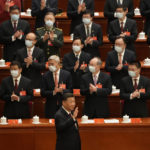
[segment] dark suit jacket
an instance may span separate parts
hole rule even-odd
[[[116,10],[117,6],[117,0],[106,0],[104,7],[104,15],[107,19],[108,17],[108,23],[109,23],[115,19],[117,18],[114,18],[114,14]],[[128,12],[127,17],[132,18],[134,15],[134,9],[133,0],[123,0],[123,6],[126,6],[128,8]]]
[[[20,101],[19,102],[15,101],[12,102],[11,100],[11,96],[14,90],[14,85],[12,76],[9,76],[2,80],[2,82],[0,88],[0,95],[1,99],[5,101],[4,114],[4,116],[8,118],[9,119],[29,118],[30,118],[29,106],[28,102],[31,100],[33,93],[32,95],[31,81],[28,79],[22,76],[21,77],[20,82],[18,86],[18,88],[15,94],[19,96],[20,97]],[[20,91],[26,91],[26,96],[20,96]]]
[[[24,59],[28,57],[27,50],[28,49],[24,48],[19,50],[18,51],[16,55],[16,60],[20,62],[22,65],[22,73],[25,77],[29,78],[32,82],[32,86],[34,89],[39,88],[41,88],[41,79],[42,81],[41,71],[45,69],[45,59],[43,50],[37,47],[35,47],[33,51],[32,58],[33,56],[33,63],[28,67],[26,67],[26,62],[25,64]]]
[[[67,14],[68,18],[71,19],[71,25],[70,34],[73,33],[76,26],[82,23],[82,17],[83,13],[81,12],[82,13],[78,14],[78,7],[79,5],[78,0],[70,0],[68,1]],[[86,5],[86,9],[90,10],[94,15],[94,0],[84,0],[84,1]]]
[[[55,14],[57,13],[58,5],[58,0],[47,0],[46,7],[42,10],[41,11],[40,6],[41,0],[32,0],[32,9],[31,13],[33,17],[36,17],[35,27],[37,28],[45,26],[44,25],[44,18],[46,13],[49,12],[53,12]]]
[[[115,51],[114,50],[109,52],[107,56],[105,67],[105,69],[106,71],[111,73],[111,77],[113,85],[114,85],[118,88],[120,88],[120,82],[122,78],[128,75],[128,63],[130,63],[136,59],[135,56],[135,54],[131,51],[126,49],[124,54],[123,61],[123,66],[122,70],[119,71],[115,69],[118,65],[119,64],[118,59],[118,53]]]
[[[77,57],[76,59],[75,55],[73,51],[72,52],[65,54],[63,60],[63,69],[64,69],[70,72],[72,76],[73,84],[73,88],[76,89],[80,89],[80,84],[81,76],[85,73],[87,72],[87,68],[85,71],[80,70],[80,68],[83,63],[83,62],[88,65],[91,57],[90,56],[89,54],[82,51],[81,52],[79,60],[79,66],[77,70],[75,71],[74,72],[74,67],[77,60]]]
[[[150,98],[150,80],[147,78],[143,76],[140,76],[139,84],[138,85],[138,89],[145,89],[146,92],[140,94],[140,98],[135,98],[131,100],[130,99],[130,94],[134,92],[135,91],[133,85],[132,78],[128,76],[128,77],[123,78],[122,81],[120,92],[120,98],[124,100],[125,102],[124,101],[123,115],[127,114],[128,115],[131,117],[147,117],[148,115],[148,111],[147,107],[146,100]]]
[[[135,20],[127,18],[123,31],[124,29],[124,32],[128,32],[126,31],[130,32],[130,36],[125,36],[125,39],[127,43],[127,49],[134,51],[135,51],[134,43],[137,38],[137,34],[138,34],[136,22]],[[108,31],[108,36],[109,40],[113,43],[115,43],[115,41],[118,35],[119,36],[121,34],[121,30],[119,20],[117,19],[113,21],[110,24]]]
[[[49,71],[47,72],[43,75],[42,86],[41,93],[42,97],[46,98],[47,100],[46,99],[45,110],[45,114],[47,118],[54,118],[54,116],[56,112],[58,109],[58,107],[60,107],[62,103],[61,100],[62,102],[62,94],[60,93],[55,94],[57,95],[53,95],[53,91],[55,87],[54,79],[53,77],[53,73]],[[72,91],[72,81],[71,74],[67,71],[61,69],[60,71],[59,80],[59,84],[66,84],[66,89],[62,91],[64,92],[63,93],[73,92]]]
[[[61,107],[57,112],[55,116],[55,122],[57,137],[56,146],[56,150],[81,150],[81,144],[80,137],[78,129],[78,125],[77,121],[74,121],[72,117],[69,115],[68,115],[66,111]],[[75,125],[76,123],[76,127]]]
[[[145,19],[145,26],[144,30],[146,33],[147,34],[149,28],[150,30],[150,1],[148,0],[141,0],[140,3],[140,8],[141,14],[144,18],[145,16],[146,21]]]
[[[92,45],[88,44],[89,45],[84,45],[83,51],[87,52],[87,53],[91,54],[92,57],[96,56],[100,56],[99,48],[100,44],[101,46],[103,42],[103,37],[102,30],[100,25],[95,23],[92,23],[91,32],[91,37],[96,37],[97,39],[98,40],[94,40]],[[74,33],[74,38],[79,37],[84,41],[87,39],[85,38],[87,38],[84,24],[83,23],[79,25],[75,28]]]
[[[24,34],[21,39],[22,40],[18,39],[13,42],[12,41],[12,37],[14,34],[14,29],[12,25],[11,20],[6,21],[1,24],[0,29],[0,43],[4,44],[3,58],[7,61],[11,61],[14,60],[17,50],[22,48],[25,47],[25,39],[26,33],[27,35],[30,31],[30,26],[28,22],[24,20],[19,19],[18,23],[17,30],[22,30]]]
[[[102,72],[100,72],[99,77],[97,82],[98,84],[102,84],[102,88],[98,88],[97,91],[97,93],[90,94],[89,87],[89,83],[94,84],[93,78],[91,73],[88,73],[82,76],[81,85],[81,95],[82,95],[86,96],[84,106],[84,110],[83,114],[87,115],[90,118],[102,118],[109,117],[109,112],[108,101],[107,97],[110,93],[111,94],[112,89],[112,85],[110,76]]]

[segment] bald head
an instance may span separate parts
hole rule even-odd
[[[29,32],[26,36],[26,43],[27,43],[31,43],[32,41],[32,46],[30,45],[31,46],[27,46],[27,44],[26,45],[27,47],[31,47],[31,48],[35,45],[37,41],[36,42],[36,37],[35,33],[30,32],[30,34]],[[27,42],[27,41],[28,41],[29,42]]]
[[[97,74],[100,70],[102,62],[100,58],[97,57],[94,57],[93,59],[91,59],[90,63],[89,63],[89,69],[92,68],[92,70],[94,70],[94,71],[91,71],[92,73]],[[93,69],[94,68],[94,69]]]

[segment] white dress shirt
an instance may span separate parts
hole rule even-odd
[[[60,68],[57,72],[57,78],[58,84],[59,82],[60,70]],[[55,74],[56,72],[53,72],[53,77],[55,83]]]
[[[91,30],[92,26],[92,22],[88,25],[89,27],[89,35],[91,35],[91,32],[92,28]],[[83,25],[85,26],[85,31],[87,36],[87,25]]]
[[[92,74],[93,78],[93,82],[95,77],[96,75],[96,77],[97,82],[99,77],[100,71],[96,74]]]
[[[78,61],[80,58],[81,52],[81,50],[79,54],[78,54],[74,52],[75,57],[78,57]]]
[[[121,6],[123,2],[123,1],[124,0],[120,0]],[[117,0],[117,4],[118,2],[118,0]]]
[[[120,28],[121,26],[122,21],[123,23],[123,27],[124,29],[127,19],[127,17],[125,17],[123,21],[119,20]]]
[[[27,48],[27,55],[29,52],[30,51],[32,57],[32,55],[35,47],[34,45],[31,49]]]
[[[17,84],[19,87],[20,79],[21,79],[21,75],[17,78],[13,78],[13,82],[15,87],[15,80],[17,80]]]
[[[125,50],[121,53],[121,59],[123,64],[123,61]],[[118,60],[119,62],[119,57],[120,53],[118,53]]]

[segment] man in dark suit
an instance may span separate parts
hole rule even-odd
[[[120,98],[124,100],[123,115],[127,114],[130,117],[148,117],[147,99],[149,99],[150,97],[150,80],[147,78],[141,75],[140,74],[141,70],[141,66],[140,62],[135,62],[137,61],[130,63],[128,70],[129,74],[130,75],[122,79],[120,93]]]
[[[137,38],[137,33],[138,35],[136,21],[132,19],[129,19],[126,15],[128,11],[129,10],[125,7],[121,5],[117,7],[116,12],[116,13],[120,15],[118,15],[118,19],[115,20],[110,23],[108,31],[108,37],[111,42],[114,43],[116,38],[118,37],[116,36],[121,36],[125,38],[127,45],[127,49],[134,51],[135,51],[134,43]]]
[[[67,71],[60,69],[60,59],[58,56],[54,55],[52,55],[48,60],[49,71],[47,72],[43,75],[42,86],[41,93],[42,97],[46,98],[45,110],[45,114],[46,118],[54,118],[54,116],[59,107],[62,105],[62,95],[63,93],[72,92],[72,81],[71,74]]]
[[[31,13],[33,17],[36,17],[35,27],[37,28],[45,26],[44,25],[44,17],[47,12],[53,12],[55,14],[57,13],[58,7],[58,0],[32,0],[32,9]]]
[[[127,17],[130,18],[132,18],[134,15],[134,9],[133,0],[106,0],[104,7],[104,15],[107,19],[108,17],[108,26],[109,24],[109,23],[117,18],[117,16],[116,9],[118,5],[122,5],[128,9]]]
[[[28,33],[26,37],[25,43],[26,47],[18,50],[17,54],[16,55],[16,60],[20,62],[22,66],[23,72],[22,70],[22,75],[23,75],[28,78],[32,81],[32,85],[34,89],[39,88],[41,88],[41,84],[42,80],[41,71],[45,69],[45,62],[44,51],[41,49],[37,47],[35,47],[36,41],[36,35],[33,33]]]
[[[103,42],[103,36],[101,26],[97,24],[92,21],[93,17],[93,15],[91,11],[88,10],[83,13],[83,23],[77,26],[74,31],[74,38],[79,37],[84,41],[84,46],[83,51],[87,52],[88,53],[93,57],[96,56],[100,56],[99,48],[100,44],[101,46]]]
[[[150,27],[147,33],[147,43],[150,44]]]
[[[108,100],[107,98],[109,94],[111,94],[112,89],[112,85],[110,76],[105,73],[104,74],[101,70],[100,72],[101,65],[102,63],[100,59],[96,57],[97,58],[94,58],[90,61],[89,68],[90,73],[88,73],[82,76],[81,83],[81,95],[86,96],[84,105],[84,109],[83,114],[89,117],[90,118],[104,118],[109,117],[109,113]]]
[[[7,77],[3,79],[0,88],[0,95],[1,99],[5,101],[4,113],[3,115],[9,119],[29,118],[30,118],[29,106],[28,102],[31,100],[32,96],[31,81],[23,76],[21,74],[22,69],[20,63],[15,61],[13,61],[10,66],[10,70],[11,76]]]
[[[105,70],[108,72],[110,72],[113,85],[114,85],[119,89],[120,87],[121,82],[120,84],[120,82],[122,78],[128,75],[128,64],[133,61],[135,61],[136,57],[135,59],[135,54],[131,51],[127,49],[126,48],[126,44],[124,38],[120,37],[118,37],[115,41],[115,45],[114,50],[109,52],[107,56],[105,67]]]
[[[20,9],[21,11],[21,1],[19,0],[7,1],[9,0],[1,0],[0,3],[0,17],[1,15],[0,20],[0,24],[5,21],[9,19],[10,19],[9,10],[10,12],[10,7],[14,5],[17,5]]]
[[[150,30],[150,2],[147,0],[141,0],[140,3],[140,11],[142,16],[145,17],[145,23],[144,30],[147,35],[149,28]]]
[[[63,97],[62,106],[56,113],[55,118],[55,122],[57,137],[56,146],[56,150],[81,150],[81,144],[79,131],[78,127],[78,123],[76,119],[78,114],[78,107],[75,108],[76,103],[75,102],[75,98],[72,93],[66,93]]]
[[[82,16],[84,11],[89,10],[94,14],[94,0],[70,0],[68,1],[67,14],[68,18],[72,20],[71,21],[70,34],[73,33],[76,26],[82,23]]]
[[[20,11],[19,7],[15,5],[11,7],[10,8],[10,13],[11,19],[2,23],[0,27],[0,43],[3,44],[4,44],[3,58],[7,61],[11,61],[15,59],[14,58],[18,49],[22,48],[26,45],[24,43],[26,34],[30,32],[30,26],[28,22],[24,20],[19,19]]]
[[[88,71],[87,66],[89,64],[90,58],[91,58],[89,54],[83,51],[82,50],[83,46],[82,42],[80,38],[77,38],[73,40],[72,50],[73,48],[72,52],[65,54],[63,60],[63,69],[64,69],[70,72],[72,76],[73,84],[73,88],[76,89],[80,89],[80,84],[81,76]]]

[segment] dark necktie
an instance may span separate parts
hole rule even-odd
[[[136,90],[138,86],[137,83],[137,79],[134,79],[134,89]]]
[[[50,8],[50,2],[51,1],[47,0],[46,3],[47,8]]]
[[[14,32],[16,32],[17,28],[17,24],[18,23],[14,22]]]
[[[124,30],[123,23],[122,21],[121,23],[121,27],[120,25],[121,31],[122,34],[123,32],[123,28]]]
[[[18,88],[18,82],[17,84],[18,80],[16,79],[15,78],[15,82],[14,91],[16,92]]]
[[[121,1],[119,0],[118,1],[118,5],[121,5]]]
[[[90,35],[89,26],[87,26],[87,37],[91,36]]]

